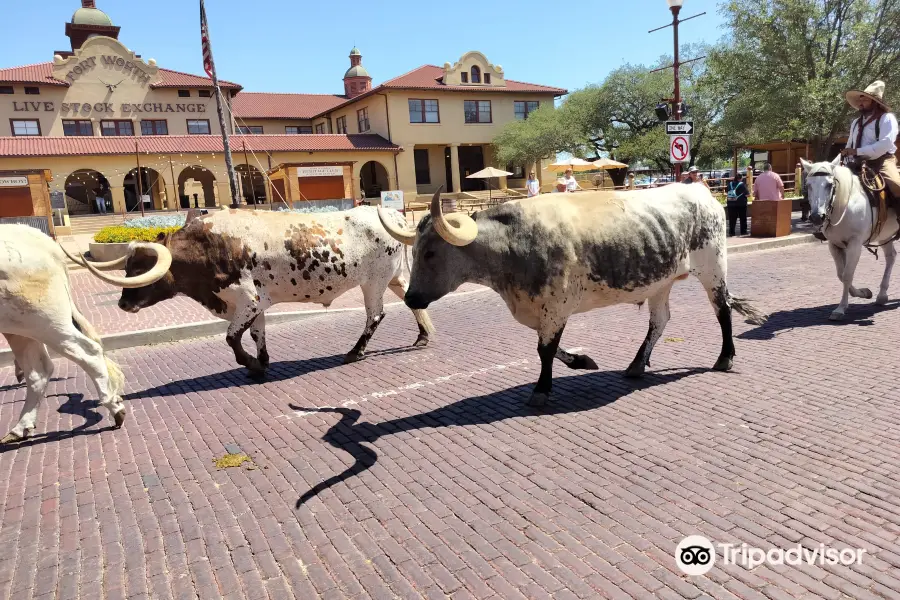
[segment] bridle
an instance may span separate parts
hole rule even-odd
[[[831,188],[830,196],[825,209],[824,214],[822,230],[823,234],[827,228],[831,226],[831,216],[836,195],[836,190],[837,186],[832,183]],[[825,171],[817,171],[817,172],[807,175],[807,178],[814,177],[825,177],[833,174]]]

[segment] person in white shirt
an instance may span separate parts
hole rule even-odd
[[[539,195],[540,191],[540,182],[536,178],[534,172],[530,172],[529,177],[526,182],[527,196],[531,197]]]
[[[846,101],[859,111],[859,115],[852,123],[846,148],[841,151],[843,156],[852,156],[865,161],[875,172],[880,173],[890,191],[896,200],[900,200],[900,178],[895,157],[898,120],[884,100],[885,85],[883,81],[876,81],[863,91],[852,90],[846,93]]]
[[[574,192],[582,189],[578,184],[573,175],[573,171],[569,168],[565,173],[563,180],[566,186],[566,192]]]

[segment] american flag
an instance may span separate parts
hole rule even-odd
[[[203,0],[200,0],[201,34],[201,39],[203,58],[204,69],[211,79],[215,77],[215,69],[209,39],[209,33],[204,4]]]

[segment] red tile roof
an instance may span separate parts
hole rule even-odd
[[[68,86],[68,82],[57,80],[52,77],[53,62],[46,62],[31,65],[0,69],[0,82],[7,83],[30,83],[47,85]],[[198,76],[171,70],[160,68],[155,82],[150,85],[154,88],[192,87],[212,87],[212,80],[204,76]],[[219,80],[221,87],[238,90],[242,89],[240,85],[223,80]]]
[[[505,79],[506,86],[461,85],[445,85],[442,80],[444,72],[443,68],[433,65],[424,65],[407,73],[386,81],[369,91],[341,104],[321,111],[317,116],[327,113],[343,105],[348,105],[356,101],[386,89],[427,90],[438,90],[452,92],[466,92],[489,93],[512,92],[551,93],[555,95],[563,95],[569,93],[565,89]]]
[[[135,140],[138,141],[140,152],[166,154],[187,152],[202,153],[223,152],[222,138],[218,135],[183,135],[179,136],[102,137],[0,137],[0,158],[19,157],[91,155],[126,155],[135,153]],[[400,151],[398,147],[377,134],[302,134],[298,135],[235,135],[230,138],[233,152],[242,151],[245,142],[248,151],[259,152],[271,151],[276,152],[367,151]]]
[[[344,96],[320,94],[271,93],[241,92],[234,97],[232,104],[233,113],[236,117],[264,119],[311,119],[317,115],[343,103],[348,99]]]

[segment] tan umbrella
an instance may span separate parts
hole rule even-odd
[[[496,177],[501,177],[514,174],[513,173],[494,168],[495,167],[487,167],[477,172],[467,176],[466,178],[471,178],[490,179]],[[492,188],[488,182],[489,192],[489,200],[492,199]]]
[[[601,158],[591,163],[595,168],[606,170],[612,169],[627,168],[629,165],[607,158]]]
[[[574,172],[593,170],[597,168],[594,164],[579,158],[571,158],[566,160],[561,160],[551,164],[550,167],[555,169],[557,171],[564,171],[570,169]]]

